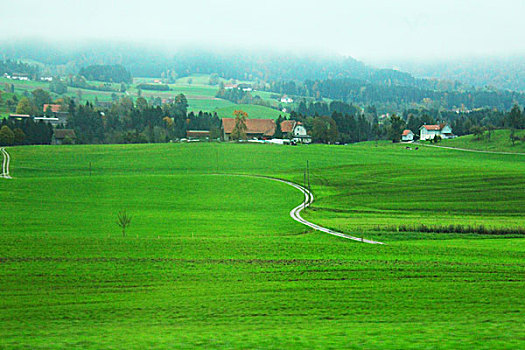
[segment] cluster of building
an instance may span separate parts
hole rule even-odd
[[[456,136],[452,132],[451,127],[446,124],[438,124],[436,125],[424,125],[420,127],[419,132],[419,140],[423,141],[427,140],[431,140],[438,136],[442,139],[454,138]],[[407,142],[413,141],[416,135],[412,131],[407,129],[403,131],[402,136],[402,141]]]
[[[248,140],[270,140],[274,138],[277,125],[274,119],[247,119],[245,124],[246,126],[246,136]],[[282,138],[295,143],[303,143],[307,144],[312,142],[311,136],[307,134],[306,129],[302,123],[294,120],[286,120],[280,123]],[[221,123],[221,128],[222,138],[226,141],[231,140],[231,135],[235,128],[236,122],[235,118],[222,118]],[[209,131],[203,130],[187,130],[187,139],[205,139],[209,138]]]
[[[52,144],[62,144],[63,140],[67,137],[73,140],[76,140],[76,135],[73,129],[65,129],[61,128],[57,129],[57,127],[63,127],[67,124],[68,112],[61,111],[61,105],[57,104],[44,104],[42,109],[46,112],[44,116],[34,116],[27,114],[9,114],[9,120],[18,121],[31,120],[35,122],[43,122],[51,125],[54,129]]]
[[[252,84],[242,83],[240,84],[225,84],[224,87],[227,90],[237,89],[241,90],[245,92],[249,92],[254,91]]]
[[[29,74],[23,73],[11,73],[13,74],[4,73],[3,77],[12,80],[27,81],[31,80],[31,76]],[[54,78],[50,76],[42,76],[41,78],[40,76],[40,81],[44,81],[51,82]]]

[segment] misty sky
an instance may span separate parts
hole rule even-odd
[[[113,39],[129,41],[151,41],[172,47],[192,45],[222,47],[319,51],[349,55],[362,60],[379,62],[391,59],[443,59],[485,55],[501,56],[525,55],[525,0],[474,1],[466,0],[413,1],[409,0],[394,1],[380,0],[354,1],[335,0],[315,1],[295,0],[285,1],[266,0],[254,1],[229,0],[215,1],[206,0],[172,1],[151,0],[147,1],[95,0],[84,1],[68,0],[0,0],[0,39],[43,38],[55,41],[72,40],[78,43],[85,39]]]

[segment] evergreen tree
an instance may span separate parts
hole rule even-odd
[[[281,124],[283,120],[282,116],[280,114],[276,121],[276,125],[274,134],[274,138],[278,138],[279,139],[283,137],[283,133],[281,128]]]
[[[12,130],[6,125],[5,125],[0,128],[0,146],[9,146],[13,145],[15,140],[15,136]]]

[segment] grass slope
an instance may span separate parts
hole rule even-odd
[[[510,130],[495,130],[490,138],[488,138],[487,132],[480,140],[473,135],[468,135],[460,137],[454,139],[442,140],[439,145],[445,146],[477,150],[488,151],[510,152],[525,153],[525,142],[521,141],[516,141],[514,145],[512,143],[510,139]],[[521,137],[525,136],[525,131],[523,130],[516,131],[516,135]]]
[[[267,119],[277,119],[280,115],[284,117],[289,115],[288,113],[284,113],[278,110],[264,106],[256,105],[239,104],[217,109],[218,117],[224,118],[233,117],[234,110],[242,110],[248,113],[248,118]]]
[[[523,309],[525,240],[463,235],[423,235],[416,233],[374,232],[374,225],[396,222],[445,221],[464,222],[475,219],[495,225],[523,225],[525,170],[521,156],[479,154],[427,148],[415,152],[387,143],[340,146],[283,147],[274,145],[200,144],[33,147],[11,148],[13,181],[0,181],[0,306],[0,347],[167,348],[422,348],[519,348],[524,346]],[[301,200],[301,194],[283,184],[255,178],[216,176],[214,172],[266,174],[302,182],[305,160],[310,160],[312,186],[318,200],[306,215],[313,221],[349,231],[378,235],[389,244],[381,247],[352,242],[309,230],[291,220],[287,212]],[[127,238],[123,238],[114,222],[116,212],[125,206],[134,217]],[[89,177],[89,161],[94,172]]]

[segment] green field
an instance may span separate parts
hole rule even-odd
[[[392,143],[367,143],[350,146],[297,146],[198,143],[100,146],[38,146],[10,148],[13,180],[0,179],[0,324],[0,348],[46,348],[69,347],[96,348],[450,348],[524,348],[525,239],[515,235],[441,234],[398,232],[391,227],[401,224],[480,224],[496,227],[525,227],[525,164],[523,156],[482,154],[427,148],[412,152]],[[303,199],[299,192],[283,184],[259,178],[228,176],[224,174],[264,174],[302,182],[305,162],[310,161],[312,189],[318,199],[305,216],[312,221],[356,235],[382,240],[388,245],[372,246],[314,232],[293,221],[287,213]],[[126,238],[115,223],[118,210],[127,209],[134,217]]]
[[[198,74],[188,77],[178,79],[176,84],[169,84],[171,90],[167,91],[163,91],[141,90],[142,96],[146,98],[159,97],[163,99],[175,98],[179,94],[183,94],[187,97],[189,111],[197,112],[201,111],[210,112],[218,112],[220,117],[230,117],[234,110],[241,108],[249,113],[252,118],[277,118],[279,114],[286,115],[274,109],[257,105],[238,105],[229,101],[215,97],[219,87],[208,85],[209,75]],[[78,98],[80,92],[80,99],[83,104],[87,101],[94,102],[96,98],[99,102],[110,102],[114,93],[118,96],[128,96],[134,98],[138,97],[138,90],[135,85],[146,82],[152,82],[156,79],[150,78],[134,78],[134,85],[129,86],[126,94],[110,91],[99,91],[86,89],[72,88],[70,87],[65,95],[74,98]],[[10,80],[5,78],[0,78],[0,84],[5,83],[14,84],[16,93],[20,95],[27,93],[39,88],[49,91],[49,82],[23,81]],[[253,92],[272,106],[277,107],[278,105],[276,100],[271,98],[271,94],[267,92]],[[0,115],[8,115],[9,111],[0,105]],[[92,81],[87,82],[95,86],[102,84],[102,82]],[[121,84],[111,84],[115,89],[119,89]],[[187,83],[189,78],[193,79],[192,85]],[[59,98],[59,95],[52,94],[53,98]]]
[[[240,104],[236,105],[232,105],[227,107],[221,108],[217,110],[218,116],[222,118],[229,117],[233,117],[234,110],[242,110],[248,113],[248,118],[271,119],[276,119],[280,116],[284,117],[289,115],[289,113],[285,113],[281,111],[267,107],[263,106],[255,105]]]
[[[473,135],[467,135],[453,139],[441,140],[440,145],[445,146],[469,149],[487,151],[509,152],[520,153],[525,153],[525,142],[521,141],[516,141],[514,145],[512,143],[510,139],[510,130],[495,130],[489,139],[487,131],[481,138],[479,138]],[[517,130],[515,134],[520,137],[525,137],[525,130]]]

